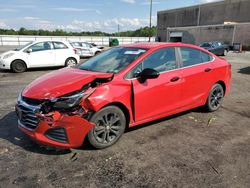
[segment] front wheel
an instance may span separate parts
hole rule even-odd
[[[26,64],[21,60],[16,60],[12,62],[11,67],[12,71],[16,73],[20,73],[25,71],[27,68]]]
[[[102,109],[94,114],[91,119],[90,121],[94,123],[96,125],[89,131],[88,136],[88,140],[91,145],[96,148],[102,149],[108,147],[112,145],[121,137],[124,132],[126,125],[126,119],[124,114],[121,109],[115,106],[107,106]]]
[[[76,59],[72,58],[68,58],[67,60],[66,58],[65,65],[67,67],[73,67],[78,64],[77,63]]]
[[[206,105],[205,106],[208,111],[211,112],[215,111],[219,109],[222,103],[224,95],[224,91],[222,86],[219,84],[215,84],[210,91],[207,101]]]

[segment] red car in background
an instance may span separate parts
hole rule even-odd
[[[204,49],[193,45],[178,43],[139,43],[130,45],[116,47],[88,60],[84,63],[75,68],[64,68],[45,75],[32,82],[20,93],[16,106],[19,128],[35,140],[42,144],[63,148],[76,148],[81,146],[86,138],[93,147],[104,148],[112,145],[120,138],[126,127],[131,127],[200,106],[205,106],[208,111],[215,111],[221,106],[223,98],[230,90],[231,74],[231,66],[226,60],[218,57]]]

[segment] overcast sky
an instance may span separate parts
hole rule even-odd
[[[0,0],[0,28],[6,28],[19,29],[21,26],[29,29],[45,29],[50,30],[61,29],[69,31],[96,31],[98,30],[108,32],[113,32],[117,31],[117,26],[119,23],[121,31],[132,30],[145,26],[149,24],[149,0]],[[157,11],[182,7],[194,5],[202,3],[213,2],[219,0],[153,0],[153,24],[156,25]]]

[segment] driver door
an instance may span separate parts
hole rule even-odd
[[[160,72],[160,76],[155,79],[148,79],[141,83],[139,79],[132,79],[134,94],[135,121],[138,122],[142,121],[156,117],[159,117],[181,107],[181,91],[183,82],[182,75],[182,70],[178,69],[179,66],[176,59],[176,51],[174,47],[170,48],[166,48],[160,49],[154,52],[150,55],[146,57],[143,61],[132,70],[132,75],[137,76],[139,72],[146,68],[150,68],[156,70]]]
[[[29,47],[26,51],[27,54],[28,52],[28,59],[29,67],[42,67],[51,66],[55,66],[55,53],[53,49],[52,51],[52,46],[51,42],[39,42]]]

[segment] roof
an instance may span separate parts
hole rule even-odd
[[[197,46],[191,44],[187,44],[178,42],[178,43],[162,42],[148,42],[146,43],[136,43],[130,44],[122,45],[120,46],[125,47],[144,48],[148,49],[159,48],[164,47],[179,46],[184,46],[197,48]]]

